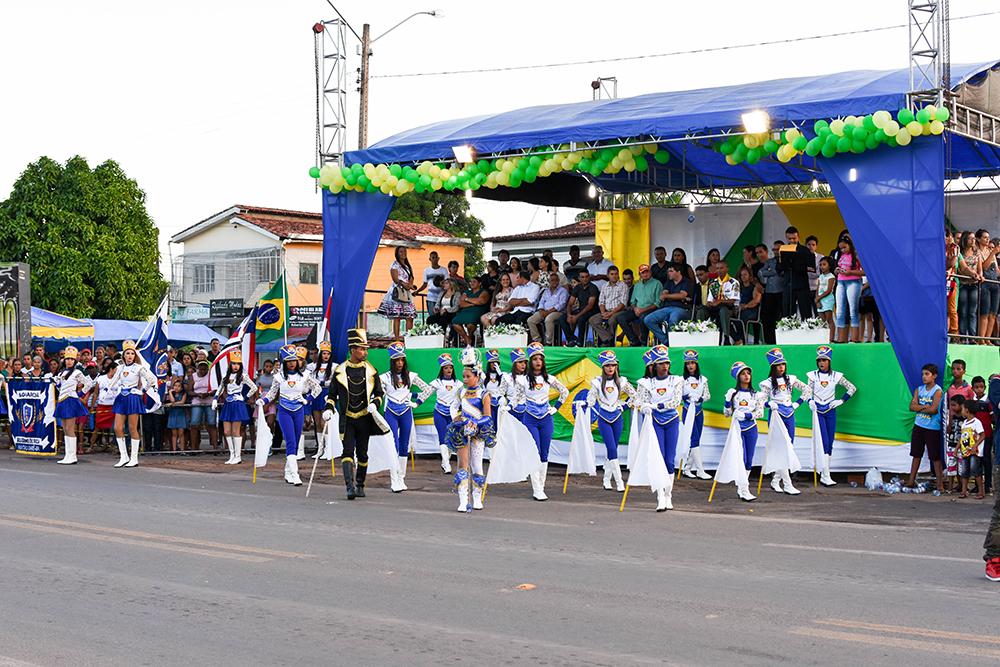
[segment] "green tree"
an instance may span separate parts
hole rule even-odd
[[[145,194],[117,163],[109,160],[92,169],[82,157],[76,156],[63,165],[45,156],[28,165],[16,182],[8,199],[0,204],[0,260],[29,263],[31,270],[32,301],[35,305],[75,317],[139,319],[149,316],[160,302],[168,287],[159,270],[158,230],[145,209]]]
[[[439,192],[421,193],[409,192],[397,198],[389,218],[394,220],[430,223],[450,233],[455,237],[471,239],[471,246],[466,248],[464,257],[465,271],[470,275],[482,273],[485,269],[483,258],[483,243],[482,236],[484,225],[482,221],[470,213],[470,205],[467,197]]]

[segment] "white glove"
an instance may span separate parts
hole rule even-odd
[[[367,411],[372,414],[373,414],[379,411],[375,403],[369,403],[367,407]]]
[[[258,398],[255,402],[256,405],[260,407],[264,407],[265,405],[265,400],[262,398]]]
[[[555,415],[558,411],[554,406],[549,406],[548,410],[548,414],[551,415]]]
[[[652,411],[652,407],[649,405],[644,405],[640,408],[640,412],[644,415],[651,415]]]
[[[509,413],[511,410],[510,406],[506,403],[504,403],[506,402],[502,403],[498,406],[500,411],[504,413]]]
[[[767,405],[767,407],[773,411],[777,411],[778,409],[778,404],[774,401],[768,401],[766,405]]]
[[[844,401],[840,399],[835,399],[831,404],[831,408],[835,409],[843,405]]]
[[[213,411],[217,411],[218,409],[218,404],[216,399],[213,399],[212,404],[211,402],[211,407]]]
[[[574,403],[577,407],[579,409],[583,409],[587,407],[587,402],[585,401],[575,401]]]
[[[418,407],[417,403],[411,400],[406,402],[406,405],[412,409],[416,409]]]
[[[307,398],[304,396],[299,399],[299,402],[303,405],[309,405],[311,401]]]
[[[815,411],[816,407],[816,402],[812,399],[808,400],[808,405],[811,410]]]
[[[334,414],[331,410],[328,409],[323,411],[322,416],[323,420],[326,422],[332,421]]]

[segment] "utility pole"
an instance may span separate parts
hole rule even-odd
[[[367,145],[368,115],[369,60],[371,43],[370,36],[370,24],[366,23],[363,26],[361,42],[361,64],[359,74],[360,107],[359,114],[359,136],[358,149],[364,149]]]

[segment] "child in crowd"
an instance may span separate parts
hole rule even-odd
[[[960,395],[965,399],[969,399],[973,398],[973,389],[971,384],[963,379],[966,372],[966,362],[961,359],[955,359],[951,365],[952,381],[948,387],[947,392],[948,399],[956,395]]]
[[[947,425],[945,429],[945,443],[946,451],[945,472],[948,482],[948,492],[953,494],[958,484],[958,450],[961,438],[963,419],[961,415],[965,398],[957,395],[950,398],[948,404],[949,408]]]
[[[993,480],[993,468],[995,464],[993,448],[995,413],[987,395],[987,387],[985,378],[981,376],[975,376],[972,381],[972,386],[974,394],[973,401],[975,405],[975,414],[984,428],[984,445],[982,454],[984,475],[986,483],[985,491],[990,492]]]
[[[959,498],[968,498],[968,483],[970,477],[974,477],[977,485],[977,499],[985,499],[982,457],[984,434],[983,426],[975,414],[976,401],[962,401],[962,417],[961,436],[959,448],[959,475],[961,479],[961,491]]]
[[[836,278],[832,271],[832,260],[828,257],[822,257],[819,262],[820,272],[818,279],[815,301],[818,317],[828,324],[830,332],[830,343],[835,341],[835,321],[834,317]]]
[[[180,378],[175,378],[171,384],[164,406],[167,410],[167,427],[170,432],[170,439],[171,451],[184,451],[184,438],[188,423],[188,417],[186,404],[188,398]]]
[[[907,482],[908,487],[913,488],[916,484],[916,477],[925,449],[935,474],[938,493],[944,493],[942,464],[941,415],[942,388],[937,384],[940,369],[934,364],[927,364],[922,367],[922,384],[914,390],[909,410],[915,413],[914,424],[912,431],[910,453],[912,459],[911,470]]]

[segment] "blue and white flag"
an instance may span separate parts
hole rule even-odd
[[[54,383],[50,380],[35,379],[33,380],[12,378],[6,383],[11,435],[17,453],[40,456],[56,456],[56,420],[54,414],[56,401]]]
[[[168,341],[167,318],[167,297],[165,297],[148,323],[137,343],[137,348],[143,365],[147,367],[160,379],[166,378],[170,371],[167,353]]]
[[[212,363],[209,374],[210,378],[209,382],[211,391],[217,390],[228,371],[230,354],[235,351],[240,351],[241,353],[244,374],[252,380],[255,376],[255,358],[256,326],[258,315],[258,307],[256,305],[233,332],[228,340],[221,348],[216,358]]]

